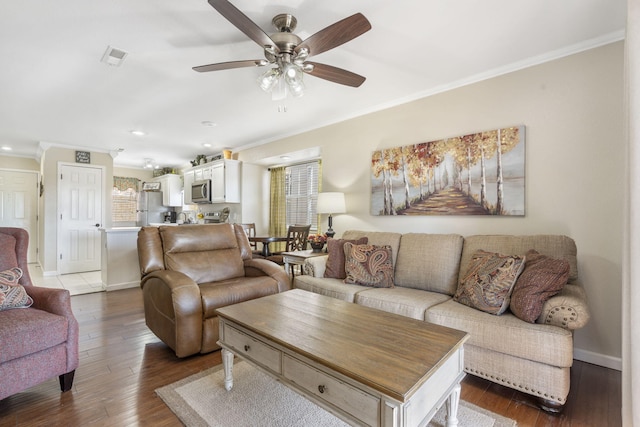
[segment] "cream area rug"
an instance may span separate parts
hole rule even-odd
[[[234,385],[231,391],[227,392],[224,387],[224,372],[221,365],[209,369],[167,386],[157,389],[156,392],[183,423],[188,427],[344,427],[349,425],[340,419],[246,362],[235,361],[233,370]],[[515,427],[516,422],[475,406],[461,400],[458,412],[459,427]],[[443,406],[430,422],[429,427],[441,427],[445,425],[446,405]]]

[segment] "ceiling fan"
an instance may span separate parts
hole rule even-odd
[[[218,63],[193,67],[196,72],[205,72],[257,66],[275,65],[259,77],[258,83],[262,89],[273,94],[274,99],[285,98],[287,89],[295,96],[300,96],[305,92],[302,77],[304,73],[333,82],[357,88],[365,81],[365,77],[340,68],[306,60],[312,55],[317,55],[341,45],[361,35],[371,29],[371,24],[360,12],[331,25],[303,40],[293,33],[297,25],[297,19],[289,14],[279,14],[273,18],[272,23],[279,32],[269,35],[227,0],[208,0],[209,4],[230,22],[264,49],[264,55],[266,59],[246,60]]]

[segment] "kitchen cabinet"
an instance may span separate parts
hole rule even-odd
[[[109,229],[101,229],[102,239],[101,276],[103,288],[107,291],[138,287],[140,283],[140,271],[137,248],[137,234],[141,227],[117,227]]]
[[[201,165],[185,170],[184,175],[185,190],[184,193],[184,201],[186,205],[192,203],[191,191],[191,184],[195,181],[206,179],[210,179],[211,183],[212,203],[241,203],[241,162],[237,160],[225,159],[220,159],[207,164]]]
[[[183,190],[184,204],[192,204],[192,185],[195,180],[195,170],[188,170],[184,172],[183,177],[184,188]]]
[[[182,207],[182,176],[175,174],[167,174],[154,178],[153,181],[161,183],[161,189],[163,196],[163,206],[178,207]]]

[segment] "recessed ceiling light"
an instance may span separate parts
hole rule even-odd
[[[280,156],[280,159],[283,160],[290,160],[290,156],[282,155],[284,156]]]
[[[213,127],[217,126],[217,124],[211,121],[203,121],[200,123],[204,126],[209,127]]]
[[[2,150],[7,151],[11,151],[12,149],[12,147],[8,146],[4,146],[0,147]]]
[[[205,147],[210,148],[212,145],[209,143],[203,143],[202,146]]]
[[[143,131],[139,130],[131,130],[130,133],[136,136],[144,136],[147,134]]]

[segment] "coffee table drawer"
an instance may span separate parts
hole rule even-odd
[[[233,348],[234,352],[240,356],[248,358],[279,374],[281,373],[281,361],[282,353],[278,350],[247,334],[225,323],[224,326],[224,343],[228,346]]]
[[[287,379],[301,387],[314,396],[338,408],[356,418],[367,425],[374,426],[379,426],[380,399],[294,358],[286,354],[283,357],[283,376]]]

